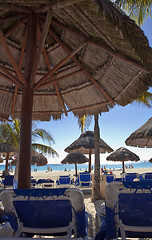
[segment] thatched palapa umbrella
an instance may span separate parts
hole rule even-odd
[[[97,114],[102,112],[106,112],[116,104],[124,106],[135,98],[144,91],[146,91],[151,84],[152,51],[148,44],[147,39],[139,27],[116,6],[113,2],[106,0],[56,0],[52,1],[46,0],[25,0],[21,1],[15,0],[0,0],[0,25],[1,29],[0,34],[0,115],[1,119],[8,119],[9,116],[21,119],[19,166],[19,171],[18,188],[30,188],[31,166],[31,137],[32,119],[49,121],[52,117],[56,119],[61,117],[62,113],[66,115],[71,111],[78,116]]]
[[[118,161],[122,162],[122,173],[125,173],[125,169],[124,162],[127,161],[139,161],[140,159],[136,154],[125,148],[122,147],[116,150],[106,158],[106,160],[113,161]]]
[[[31,165],[44,166],[48,163],[47,159],[43,154],[38,152],[34,150],[32,150],[32,158]],[[16,161],[20,160],[19,159],[19,156],[17,155],[15,159],[11,161],[11,165],[14,166],[12,165],[16,166]]]
[[[152,148],[152,118],[149,119],[149,120],[135,131],[127,138],[125,142],[126,144],[126,145],[138,147],[145,148],[143,147]]]
[[[74,152],[76,153],[70,153],[60,162],[63,164],[75,164],[75,175],[77,178],[77,164],[81,164],[84,163],[89,162],[89,159],[84,155],[79,152]]]
[[[94,132],[92,131],[86,131],[85,133],[81,134],[79,138],[76,140],[64,150],[69,153],[78,152],[78,151],[84,154],[89,154],[89,172],[91,172],[91,156],[92,152],[93,154],[95,153],[94,144]],[[100,153],[104,153],[108,152],[109,153],[113,151],[113,149],[100,138],[99,141],[99,151]]]
[[[9,157],[14,155],[15,154],[17,150],[16,147],[13,146],[8,143],[4,142],[6,143],[0,143],[0,153],[2,153],[5,158],[5,159],[2,160],[6,160],[5,167],[4,175],[9,174],[8,167],[8,165]]]

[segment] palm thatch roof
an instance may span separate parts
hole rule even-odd
[[[70,153],[60,162],[63,164],[80,164],[84,163],[89,162],[89,159],[84,155],[79,152],[75,152],[77,153]]]
[[[40,120],[50,120],[51,116],[54,118],[60,118],[63,113],[67,115],[71,110],[75,115],[82,116],[85,114],[90,114],[106,112],[116,104],[123,106],[127,104],[151,86],[152,54],[152,49],[149,47],[148,42],[141,29],[112,2],[108,0],[35,0],[0,0],[0,25],[1,29],[0,36],[0,115],[1,119],[7,119],[9,115],[15,118],[20,118],[23,88],[27,85],[27,77],[25,74],[27,65],[33,63],[30,79],[30,86],[34,92],[33,109],[33,119]],[[37,47],[37,52],[35,56],[34,50],[29,50],[27,42],[35,33],[38,42],[33,45]],[[31,30],[31,35],[27,35],[27,27],[31,16],[33,26],[38,26]],[[33,51],[33,59],[27,59],[26,55],[29,51]]]
[[[17,150],[16,147],[13,146],[6,142],[4,143],[0,143],[0,153],[3,153],[3,155],[5,158],[8,152],[10,157],[12,155],[13,156]]]
[[[32,149],[32,152],[31,165],[44,166],[48,163],[47,159],[43,154],[36,151]],[[20,160],[19,159],[19,155],[18,153],[15,159],[11,161],[11,165],[14,166],[12,165],[16,165],[16,161]]]
[[[122,162],[122,173],[125,173],[125,167],[124,162],[127,161],[139,161],[140,159],[136,154],[125,148],[122,147],[116,150],[107,157],[106,160],[114,161],[118,161]]]
[[[138,161],[140,160],[139,156],[136,155],[136,154],[125,148],[122,147],[116,150],[107,157],[106,160],[115,161]]]
[[[143,147],[152,148],[152,118],[149,119],[149,120],[135,131],[127,138],[125,142],[126,144],[126,145],[138,147],[145,148]]]
[[[89,153],[91,149],[91,153],[93,153],[95,152],[94,145],[94,132],[92,131],[86,131],[86,132],[80,135],[80,137],[71,144],[64,150],[69,153],[78,152],[78,151],[84,154],[89,154]],[[99,141],[99,151],[100,153],[104,153],[108,152],[109,153],[113,151],[113,149],[106,143],[100,138]]]

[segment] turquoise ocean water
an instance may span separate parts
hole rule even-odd
[[[57,171],[64,170],[66,168],[68,170],[75,170],[75,165],[73,164],[48,164],[44,166],[31,166],[31,170],[34,171],[34,169],[37,169],[37,171],[47,171],[47,167],[51,167],[49,168],[52,169],[52,171]],[[131,162],[124,164],[128,166],[130,165],[128,164],[132,164],[134,168],[150,168],[152,167],[152,163],[151,163],[148,161],[143,161],[145,162],[129,163]],[[109,168],[114,169],[120,169],[122,168],[122,164],[121,163],[119,164],[101,164],[101,169],[104,166],[109,169]],[[88,163],[86,164],[78,164],[78,170],[84,170],[88,169]],[[5,169],[5,165],[0,165],[0,171],[3,171]],[[14,165],[13,168],[14,170]],[[94,166],[93,167],[94,169]]]

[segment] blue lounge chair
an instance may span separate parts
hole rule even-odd
[[[9,187],[13,187],[13,183],[14,175],[6,175],[2,183],[3,183],[4,187],[4,188]]]
[[[36,187],[37,183],[37,180],[33,178],[31,178],[31,187]]]
[[[137,173],[136,173],[126,173],[124,177],[124,181],[133,181],[136,177],[137,179],[139,174]]]
[[[106,182],[109,183],[113,181],[114,181],[114,175],[112,174],[107,174],[106,177]]]
[[[144,176],[145,179],[151,179],[152,181],[152,173],[150,171],[149,173],[145,173]]]
[[[75,182],[76,187],[77,186],[84,187],[91,187],[92,183],[92,177],[90,172],[82,172],[84,173],[79,173],[79,174]]]
[[[107,239],[107,240],[112,239],[116,239],[119,237],[124,240],[128,237],[129,238],[152,238],[152,206],[151,208],[152,202],[152,182],[147,181],[141,182],[135,182],[115,182],[109,183],[106,187],[106,208],[105,227],[100,229],[102,230],[96,235],[96,240],[98,240],[100,236],[100,240]]]
[[[4,190],[1,194],[1,199],[9,221],[11,225],[15,232],[15,237],[21,236],[23,233],[37,235],[45,235],[57,236],[66,235],[70,238],[71,234],[74,234],[74,237],[85,237],[87,234],[86,228],[87,226],[86,217],[83,194],[79,189],[73,188],[65,189],[67,188],[53,188],[49,189],[33,188],[35,189],[21,190],[17,189],[13,190]]]
[[[58,180],[56,181],[57,185],[63,186],[64,185],[74,184],[73,183],[73,182],[70,177],[71,176],[60,176]]]
[[[49,187],[53,187],[54,185],[54,181],[50,179],[38,179],[37,182],[37,186],[40,187],[45,188]]]

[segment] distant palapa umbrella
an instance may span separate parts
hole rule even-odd
[[[84,163],[89,162],[89,159],[84,155],[79,152],[75,152],[77,153],[70,153],[60,162],[63,164],[75,164],[75,174],[77,177],[77,164],[81,164]]]
[[[152,163],[152,158],[148,161],[151,163]]]
[[[105,159],[107,160],[114,161],[118,161],[122,162],[122,173],[126,172],[125,171],[124,162],[127,161],[138,161],[141,159],[138,156],[129,150],[125,148],[122,147],[116,150]]]
[[[69,153],[80,152],[84,154],[89,154],[89,172],[91,172],[91,154],[94,153],[95,153],[94,142],[94,132],[92,131],[86,131],[85,133],[81,134],[79,138],[76,140],[63,151],[65,151]],[[99,151],[100,153],[104,153],[108,152],[109,153],[113,151],[113,149],[100,138],[99,141]]]
[[[2,153],[5,158],[4,160],[6,160],[5,169],[5,174],[9,174],[8,167],[8,165],[9,157],[14,155],[17,150],[16,147],[13,146],[6,142],[4,143],[0,143],[0,153]]]
[[[47,158],[41,153],[36,152],[38,151],[32,150],[32,151],[32,160],[31,165],[44,166],[48,163]],[[16,158],[17,159],[12,160],[11,165],[13,165],[11,166],[16,165],[16,161],[18,161],[18,154]]]
[[[138,147],[145,148],[143,147],[152,148],[152,119],[151,117],[148,121],[135,131],[127,138],[125,142],[126,144],[126,145]]]

